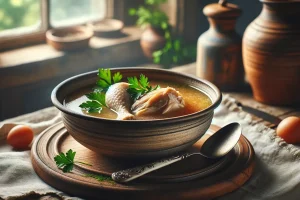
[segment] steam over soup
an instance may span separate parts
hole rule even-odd
[[[139,120],[148,120],[170,118],[189,114],[203,110],[210,106],[212,103],[209,97],[202,92],[190,86],[177,84],[176,83],[159,81],[151,80],[151,86],[154,88],[157,84],[161,87],[141,96],[138,99],[130,100],[129,115],[126,115],[124,119]],[[91,92],[91,88],[86,88],[77,93],[69,96],[65,101],[65,106],[70,109],[79,113],[81,113],[102,118],[115,119],[120,119],[120,113],[118,113],[114,110],[104,106],[99,114],[99,112],[88,112],[80,107],[81,104],[89,100],[85,95],[89,92]],[[122,95],[126,95],[126,93],[119,90],[120,88],[125,87],[123,91],[127,91],[125,82],[121,82],[113,92],[117,91],[121,95],[112,96],[112,103],[115,103],[116,99],[123,98]],[[165,105],[163,99],[168,98],[168,105]],[[109,88],[105,96],[108,98],[110,94]],[[106,104],[110,105],[111,102],[106,99]],[[118,103],[115,108],[120,109]]]

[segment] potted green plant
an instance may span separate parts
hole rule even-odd
[[[161,49],[165,46],[167,38],[170,37],[170,32],[168,31],[170,27],[169,23],[169,19],[167,15],[159,8],[159,5],[166,2],[166,0],[145,0],[144,6],[139,6],[137,9],[132,7],[129,11],[129,15],[133,16],[137,16],[137,25],[144,29],[141,39],[140,43],[143,51],[146,57],[153,60],[153,52]]]
[[[167,39],[164,48],[158,50],[153,52],[153,62],[161,65],[165,68],[170,68],[177,65],[182,65],[188,63],[195,62],[197,53],[196,44],[186,44],[182,39],[169,37],[171,38]]]
[[[188,45],[182,40],[177,37],[174,37],[171,33],[171,27],[169,23],[169,18],[164,12],[160,10],[159,5],[166,2],[168,0],[145,0],[145,6],[141,6],[136,9],[132,8],[129,10],[129,14],[133,16],[137,16],[137,25],[143,28],[144,31],[141,37],[141,46],[145,56],[154,61],[154,63],[161,64],[165,68],[169,68],[176,65],[186,64],[187,63],[196,61],[196,44]]]

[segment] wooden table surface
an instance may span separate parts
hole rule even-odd
[[[258,102],[253,98],[250,86],[246,84],[246,86],[242,91],[234,92],[223,92],[223,94],[228,94],[243,104],[260,110],[283,119],[289,116],[296,116],[300,117],[300,105],[296,106],[274,106],[268,105]],[[196,74],[196,65],[197,64],[193,63],[187,65],[176,67],[171,70],[175,71],[194,75]],[[253,116],[257,121],[258,122],[262,122],[267,126],[272,128],[273,126],[274,125],[261,119],[255,116]],[[300,91],[300,85],[299,87],[299,93]]]

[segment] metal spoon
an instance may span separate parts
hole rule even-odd
[[[167,158],[151,163],[145,165],[132,168],[112,173],[111,177],[115,181],[121,183],[128,182],[144,175],[148,173],[184,159],[193,155],[202,155],[208,158],[218,158],[223,156],[227,154],[231,150],[232,150],[237,143],[241,135],[241,128],[240,124],[235,122],[236,123],[231,123],[225,126],[219,130],[209,137],[202,137],[199,142],[203,142],[199,152],[191,152],[185,153]]]

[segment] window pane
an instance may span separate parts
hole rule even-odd
[[[22,34],[25,32],[33,32],[31,31],[36,30],[40,27],[41,21],[40,0],[0,0],[0,35],[13,34]]]
[[[76,24],[85,23],[89,21],[100,19],[104,18],[106,14],[106,0],[54,0],[50,0],[50,21],[51,25],[55,27],[62,26],[72,25]]]

